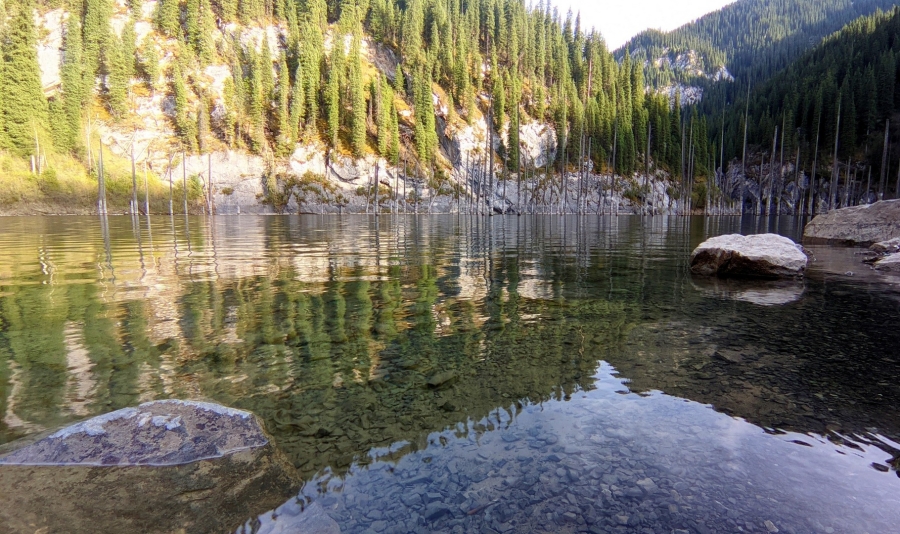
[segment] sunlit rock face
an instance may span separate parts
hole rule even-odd
[[[871,204],[833,210],[815,217],[806,227],[804,231],[804,240],[841,244],[858,245],[868,245],[900,237],[900,200],[892,200],[878,202]]]
[[[245,517],[283,501],[299,483],[294,470],[272,444],[253,414],[209,403],[167,400],[147,403],[134,408],[126,408],[67,427],[43,439],[0,457],[0,487],[17,489],[0,493],[0,521],[10,532],[32,532],[43,529],[50,532],[169,532],[185,529],[190,532],[222,532],[232,529]]]
[[[746,236],[733,234],[715,237],[704,242],[693,251],[690,259],[691,269],[694,274],[706,276],[764,278],[801,277],[806,269],[808,262],[806,254],[790,239],[774,234],[765,234]]]

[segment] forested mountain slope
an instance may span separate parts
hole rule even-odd
[[[896,170],[900,153],[897,149],[900,101],[900,7],[887,12],[859,18],[753,90],[750,95],[749,108],[744,105],[745,99],[729,109],[726,122],[726,156],[741,157],[743,150],[744,114],[748,113],[748,140],[751,145],[771,147],[776,128],[787,135],[779,133],[778,146],[793,155],[800,148],[801,165],[809,170],[816,155],[820,171],[832,165],[836,148],[838,161],[845,170],[866,177],[870,169],[876,178],[872,185],[879,185],[883,171]],[[889,151],[884,150],[885,129],[890,120]]]
[[[661,88],[678,84],[707,88],[731,74],[739,82],[733,93],[740,94],[746,83],[760,83],[828,36],[856,18],[893,7],[897,0],[740,0],[670,32],[649,30],[636,36],[616,53],[620,57],[627,48],[639,62],[647,62],[646,77],[652,87]],[[710,106],[721,102],[721,95],[717,94],[711,99]]]
[[[134,152],[138,167],[146,162],[151,173],[164,178],[174,157],[235,151],[253,158],[251,167],[263,165],[270,176],[304,175],[311,157],[326,161],[314,167],[320,172],[334,161],[361,160],[410,169],[431,187],[471,194],[458,176],[474,164],[485,170],[493,161],[502,178],[539,167],[549,182],[552,173],[590,157],[596,169],[613,169],[626,176],[647,166],[648,131],[653,168],[681,169],[683,134],[679,107],[671,108],[665,97],[646,94],[641,66],[627,59],[617,64],[599,33],[585,30],[571,14],[564,17],[546,3],[528,4],[521,0],[53,0],[4,0],[0,14],[2,42],[0,89],[0,144],[7,167],[26,173],[69,172],[79,164],[86,168],[85,184],[95,180],[101,143],[123,158]],[[697,144],[697,153],[706,153],[705,133],[685,138]]]

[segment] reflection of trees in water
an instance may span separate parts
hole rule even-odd
[[[629,325],[625,305],[594,301],[558,303],[521,300],[513,291],[493,305],[444,298],[436,289],[439,277],[434,267],[422,267],[414,280],[362,281],[358,270],[341,278],[355,281],[308,284],[295,280],[289,269],[273,281],[247,278],[220,291],[226,308],[241,305],[237,320],[246,334],[238,344],[224,344],[192,361],[181,370],[199,382],[200,391],[214,399],[259,413],[280,445],[305,475],[329,465],[341,469],[373,447],[405,440],[421,446],[429,433],[471,419],[478,421],[498,407],[509,406],[522,399],[537,401],[567,396],[579,388],[588,388],[597,362],[595,340],[622,340]],[[187,295],[212,298],[206,287],[190,287]],[[497,286],[510,285],[500,269],[492,275]],[[453,374],[436,388],[428,384],[436,375]],[[519,315],[541,316],[542,322],[522,322]],[[224,333],[212,330],[211,337],[222,338]]]
[[[565,396],[590,385],[598,357],[590,352],[598,340],[621,340],[630,322],[625,304],[525,298],[518,293],[522,262],[527,261],[535,277],[559,295],[578,274],[574,265],[534,246],[529,252],[515,248],[519,241],[481,229],[472,235],[463,228],[435,231],[427,220],[378,229],[381,248],[366,251],[367,241],[348,251],[341,229],[324,240],[337,242],[314,281],[296,258],[276,251],[308,238],[307,229],[264,221],[266,249],[277,253],[255,261],[270,274],[229,278],[206,276],[210,271],[200,261],[211,233],[192,223],[190,256],[186,255],[183,229],[166,237],[162,228],[153,233],[156,246],[179,248],[174,259],[155,249],[156,268],[144,250],[127,249],[129,229],[110,225],[111,256],[119,286],[109,282],[14,286],[11,295],[0,296],[1,406],[33,427],[3,428],[3,441],[42,428],[51,428],[79,417],[69,407],[81,402],[92,416],[152,398],[200,396],[258,412],[294,462],[308,474],[330,464],[341,469],[373,447],[404,440],[421,445],[429,433],[469,419],[477,420],[520,399],[540,400]],[[90,375],[88,399],[76,399],[67,360],[66,325],[73,325],[90,364],[77,372]],[[130,275],[143,281],[148,274],[169,285],[159,294],[121,296],[111,289],[128,285]],[[216,268],[228,270],[223,249],[219,244]],[[106,256],[98,233],[93,259]]]
[[[684,259],[708,229],[683,219],[585,221],[563,218],[384,218],[379,226],[368,218],[219,218],[214,233],[204,221],[191,221],[191,231],[166,219],[139,245],[128,219],[109,221],[110,261],[100,230],[92,219],[77,235],[85,250],[69,251],[72,235],[49,232],[40,254],[28,241],[0,260],[0,273],[11,273],[12,285],[0,280],[0,441],[155,398],[206,398],[259,413],[286,452],[306,475],[328,465],[341,469],[371,448],[403,440],[420,447],[429,433],[528,400],[562,398],[590,385],[598,358],[609,361],[640,390],[657,389],[707,403],[756,423],[814,431],[831,422],[884,424],[898,394],[890,381],[874,379],[873,368],[890,376],[898,333],[887,322],[897,308],[886,299],[864,300],[829,281],[828,291],[809,280],[807,293],[794,305],[766,308],[708,298],[693,288]],[[642,334],[637,325],[664,324],[675,317],[684,333]],[[738,364],[707,350],[754,350]],[[870,324],[879,325],[879,335],[859,333]],[[635,346],[625,342],[632,331],[642,335]]]

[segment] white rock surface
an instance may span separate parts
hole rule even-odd
[[[35,20],[36,27],[42,30],[38,35],[42,35],[37,44],[37,51],[39,67],[41,72],[41,83],[45,92],[52,92],[60,83],[60,71],[62,59],[63,37],[64,25],[69,15],[62,9],[55,9],[42,14],[36,15]]]
[[[746,236],[731,234],[712,238],[704,242],[693,251],[690,261],[692,273],[707,276],[775,278],[802,276],[808,265],[808,258],[798,245],[788,238],[774,234],[763,234]]]

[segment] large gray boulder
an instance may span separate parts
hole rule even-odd
[[[737,234],[731,234],[712,238],[704,242],[693,251],[690,260],[692,273],[705,276],[761,278],[776,278],[801,277],[808,266],[808,258],[798,245],[788,238],[774,234],[764,234],[745,236]]]
[[[806,227],[804,231],[804,240],[823,243],[867,246],[874,243],[886,241],[900,237],[900,200],[879,201],[873,204],[838,209],[816,216]]]
[[[253,414],[209,403],[171,400],[152,402],[113,412],[70,426],[0,457],[0,487],[16,491],[0,491],[0,522],[7,532],[219,532],[232,531],[244,521],[274,507],[296,493],[299,483],[294,469],[276,449]]]

